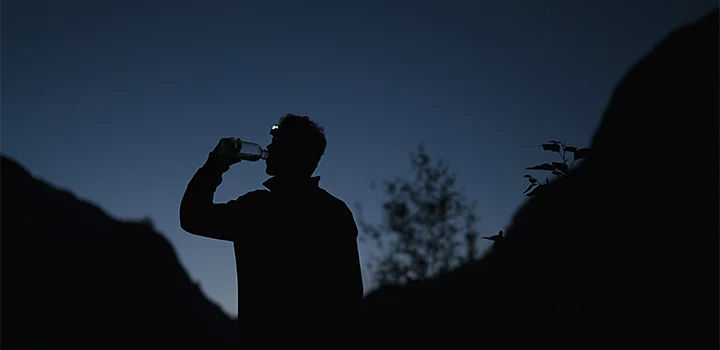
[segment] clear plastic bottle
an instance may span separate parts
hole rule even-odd
[[[267,155],[268,151],[263,149],[261,146],[255,143],[243,141],[238,138],[232,137],[221,139],[215,151],[226,156],[230,156],[232,157],[239,156],[240,159],[253,162],[263,159],[263,160],[267,159]]]
[[[259,144],[251,142],[243,141],[238,138],[236,138],[238,152],[238,156],[242,159],[248,161],[254,162],[260,160],[266,160],[267,158],[268,151],[262,148]]]

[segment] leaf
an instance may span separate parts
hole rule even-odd
[[[523,176],[526,178],[533,178],[531,175],[527,174]]]
[[[543,144],[540,146],[544,149],[542,150],[547,150],[555,152],[560,152],[560,145],[556,143],[551,143],[547,144]]]
[[[528,188],[522,193],[526,193],[535,187],[539,185],[538,183],[533,183],[528,186]]]
[[[567,152],[571,152],[573,153],[577,151],[577,147],[567,146],[563,149]]]
[[[534,178],[529,178],[528,181],[530,181],[531,184],[537,183],[538,180]]]
[[[526,168],[526,170],[539,170],[554,171],[555,169],[551,164],[545,163],[543,164],[531,167]]]
[[[558,171],[554,171],[551,173],[557,176],[563,176],[564,174]]]
[[[569,172],[568,171],[568,167],[567,164],[559,162],[552,162],[553,167],[559,171],[565,173]]]
[[[592,150],[589,148],[581,148],[574,152],[574,159],[577,160],[581,159],[586,158],[589,156],[590,156]]]
[[[535,195],[539,188],[545,185],[538,184],[538,185],[535,189],[530,192],[528,192],[524,195],[528,196],[532,196]]]

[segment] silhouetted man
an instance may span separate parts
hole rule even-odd
[[[269,190],[255,190],[223,204],[213,204],[214,192],[222,180],[222,174],[241,159],[219,153],[220,144],[210,153],[206,162],[195,174],[188,185],[180,207],[180,224],[185,231],[197,235],[234,242],[238,284],[238,318],[241,348],[271,348],[275,345],[304,346],[340,349],[354,347],[355,340],[350,336],[354,330],[355,316],[363,291],[357,244],[358,231],[352,213],[345,203],[319,187],[319,177],[312,177],[327,144],[323,129],[307,117],[288,114],[271,130],[272,142],[267,148],[266,174],[273,176],[262,184]]]

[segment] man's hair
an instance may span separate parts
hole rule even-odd
[[[309,153],[308,158],[316,162],[314,165],[316,166],[325,151],[327,143],[323,128],[317,122],[313,121],[307,116],[300,116],[293,114],[287,114],[281,117],[276,129],[271,130],[271,134],[274,134],[278,129],[288,133],[292,139],[298,142],[298,147]]]

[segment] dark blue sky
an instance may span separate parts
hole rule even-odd
[[[536,145],[553,138],[578,146],[587,146],[614,85],[631,65],[676,26],[696,19],[717,5],[716,0],[636,1],[329,1],[323,2],[275,1],[97,1],[3,0],[2,5],[2,152],[17,159],[36,175],[92,201],[117,218],[152,217],[158,229],[170,239],[193,279],[200,282],[203,290],[232,314],[236,313],[236,283],[232,244],[192,236],[179,229],[178,207],[187,182],[221,137],[234,136],[267,145],[269,127],[287,112],[312,116],[326,128],[328,149],[316,174],[322,176],[321,185],[350,205],[361,201],[370,220],[379,220],[379,196],[368,189],[371,180],[408,174],[408,153],[422,140],[431,155],[445,159],[457,173],[470,198],[478,202],[479,231],[486,236],[504,227],[523,198],[525,166],[550,159]],[[259,187],[266,178],[262,164],[242,163],[231,168],[216,195],[216,201],[226,201]],[[373,249],[361,245],[361,257],[366,260]]]

